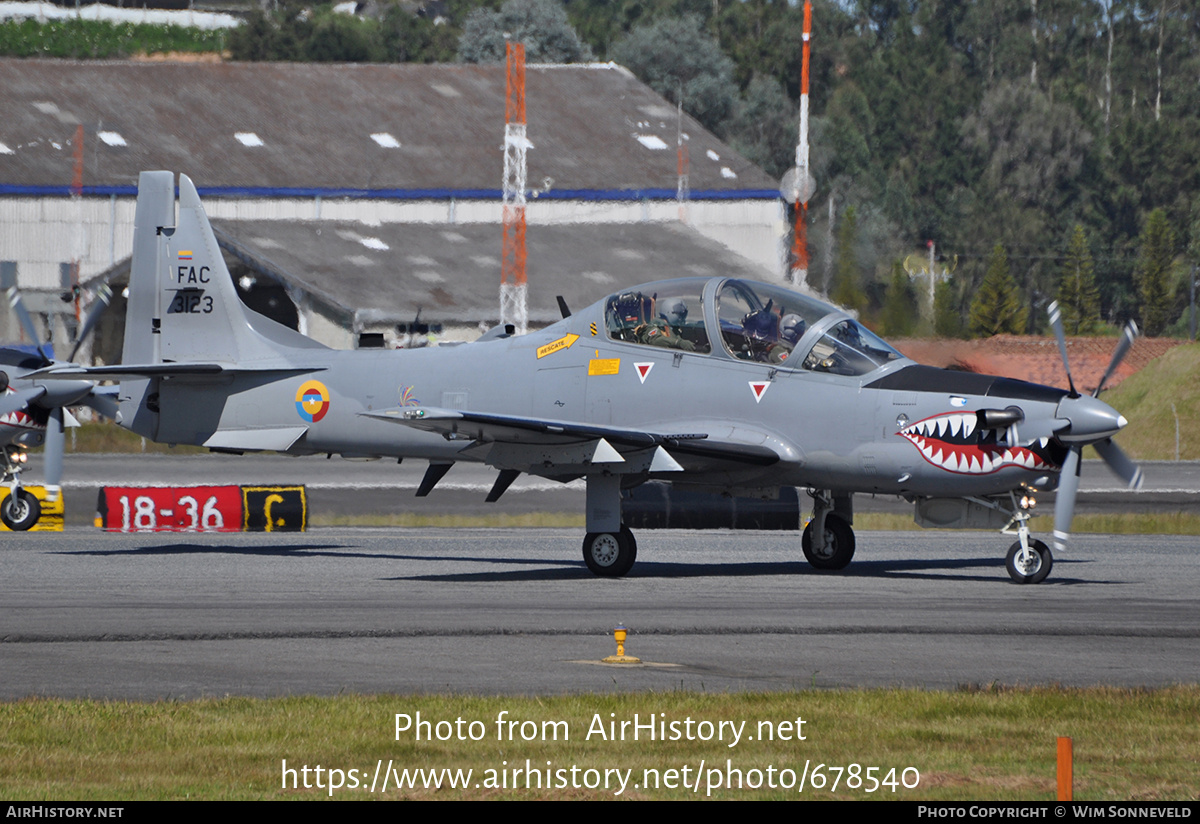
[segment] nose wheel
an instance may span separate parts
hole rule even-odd
[[[12,531],[26,531],[36,524],[41,515],[40,504],[36,497],[22,487],[15,487],[0,505],[0,520]]]
[[[618,533],[599,532],[586,534],[583,544],[583,556],[586,564],[593,574],[602,577],[622,577],[631,569],[636,559],[637,547],[633,533],[623,525]]]
[[[1036,584],[1044,580],[1049,574],[1053,565],[1053,556],[1048,546],[1040,540],[1029,540],[1027,549],[1023,548],[1021,540],[1016,542],[1010,547],[1006,557],[1006,569],[1014,582],[1022,584]]]

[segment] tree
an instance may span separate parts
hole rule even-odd
[[[482,8],[472,11],[466,20],[459,43],[458,61],[472,63],[502,63],[506,57],[506,42],[510,40],[524,43],[527,63],[569,63],[589,60],[593,57],[590,48],[582,42],[571,25],[561,4],[550,0],[507,0],[498,11]]]
[[[781,177],[794,163],[797,134],[797,114],[795,105],[786,97],[780,84],[775,80],[756,75],[749,85],[731,131],[730,142],[741,154],[775,178]]]
[[[1156,209],[1148,215],[1140,240],[1140,249],[1138,263],[1135,272],[1135,281],[1140,297],[1140,315],[1144,333],[1152,337],[1160,335],[1170,320],[1168,316],[1173,299],[1174,262],[1176,238],[1163,209]]]
[[[897,260],[893,265],[892,278],[887,291],[880,318],[880,330],[883,335],[901,337],[911,335],[916,328],[919,315],[916,292],[902,262]]]
[[[983,337],[989,337],[1000,333],[1019,334],[1025,331],[1027,312],[1019,290],[1009,271],[1007,254],[1002,244],[996,244],[989,258],[985,275],[970,309],[970,326],[973,334]]]
[[[849,310],[860,311],[866,306],[866,297],[861,282],[861,275],[855,250],[857,239],[857,216],[855,207],[851,206],[845,209],[837,231],[836,258],[833,283],[830,296],[835,303]]]
[[[1084,334],[1094,331],[1099,323],[1099,293],[1094,276],[1094,263],[1082,224],[1076,224],[1063,265],[1057,298],[1066,332],[1073,335]]]
[[[934,334],[939,337],[948,338],[957,338],[964,337],[964,328],[958,290],[953,279],[949,279],[938,283],[935,290],[934,309]]]
[[[733,111],[739,91],[733,80],[733,61],[723,54],[717,41],[703,32],[699,18],[689,15],[681,18],[664,18],[650,24],[636,27],[610,50],[611,58],[631,70],[642,81],[673,103],[678,103],[682,91],[682,107],[708,129],[720,135],[725,133],[725,123]]]

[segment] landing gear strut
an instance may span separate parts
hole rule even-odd
[[[632,533],[621,521],[620,475],[597,472],[587,476],[586,524],[587,532],[583,542],[583,555],[585,563],[593,574],[603,577],[621,577],[628,573],[636,560],[637,545]]]

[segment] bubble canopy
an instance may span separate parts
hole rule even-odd
[[[780,368],[852,376],[864,375],[904,356],[843,311],[821,301],[780,286],[738,279],[685,278],[645,284],[608,297],[605,302],[605,326],[610,339],[705,355],[723,355],[740,360],[764,363]]]

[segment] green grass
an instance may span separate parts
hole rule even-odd
[[[696,798],[692,789],[633,789],[648,768],[660,770],[731,765],[741,771],[826,766],[829,783],[822,791],[807,786],[801,798],[880,798],[946,800],[1053,800],[1057,735],[1074,738],[1075,800],[1176,800],[1197,798],[1200,784],[1194,761],[1200,749],[1200,687],[1183,686],[1160,690],[967,687],[951,692],[908,690],[805,691],[786,693],[704,694],[681,692],[542,697],[354,696],[261,699],[232,698],[152,703],[33,699],[0,705],[0,800],[271,799],[327,798],[327,789],[283,788],[282,764],[359,770],[367,785],[380,759],[398,768],[471,768],[473,785],[485,770],[532,763],[535,768],[617,768],[634,771],[625,798]],[[606,721],[645,718],[746,722],[743,741],[731,749],[726,742],[584,739],[595,718]],[[611,789],[513,789],[509,788],[417,789],[374,796],[362,789],[341,789],[334,797],[444,799],[613,798]],[[921,775],[917,788],[867,792],[842,785],[833,793],[831,765],[916,768]],[[415,741],[411,732],[394,733],[396,712],[429,720],[482,721],[482,741]],[[495,719],[502,710],[515,721],[566,721],[569,740],[497,741]],[[757,723],[793,721],[803,717],[805,740],[759,740]],[[714,798],[797,798],[794,790],[712,788]],[[597,639],[597,658],[608,652],[609,642]]]
[[[1104,393],[1102,399],[1123,414],[1131,423],[1114,439],[1134,458],[1140,460],[1175,460],[1176,414],[1179,422],[1179,458],[1183,460],[1200,460],[1200,344],[1185,344],[1174,348],[1122,382],[1116,389]],[[1084,457],[1096,457],[1094,451],[1089,449]]]

